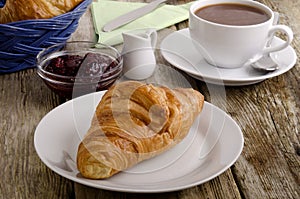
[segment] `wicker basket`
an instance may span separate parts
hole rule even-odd
[[[48,19],[26,20],[4,24],[0,24],[0,73],[9,73],[18,71],[29,68],[32,68],[36,66],[36,55],[45,48],[58,43],[62,43],[67,41],[78,26],[78,21],[92,1],[93,0],[84,0],[70,12]]]

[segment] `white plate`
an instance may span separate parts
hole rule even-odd
[[[286,72],[292,68],[295,64],[297,58],[294,49],[290,46],[283,50],[272,54],[272,58],[279,64],[280,68],[274,72],[266,73],[261,72],[254,70],[251,66],[243,67],[232,69],[228,69],[215,67],[207,63],[202,56],[198,53],[191,40],[188,28],[173,32],[165,38],[162,42],[160,47],[163,57],[171,64],[195,78],[205,82],[209,83],[232,86],[238,86],[254,84],[264,80],[270,78],[280,75]],[[275,37],[271,45],[275,45],[284,42],[279,38]]]
[[[34,137],[34,142],[37,153],[43,162],[52,170],[62,176],[79,183],[92,187],[116,191],[133,192],[163,192],[179,190],[198,185],[214,178],[229,168],[237,159],[242,151],[244,141],[242,133],[239,127],[233,119],[220,109],[209,103],[205,102],[203,110],[191,128],[188,136],[178,145],[161,155],[149,160],[145,161],[126,171],[120,173],[108,179],[102,180],[94,180],[86,179],[80,176],[76,167],[76,159],[77,149],[82,137],[86,132],[89,127],[93,113],[104,92],[99,92],[86,95],[67,102],[57,107],[51,111],[41,120],[36,129]]]

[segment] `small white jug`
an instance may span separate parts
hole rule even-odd
[[[156,59],[154,53],[154,49],[156,44],[157,38],[157,33],[155,29],[139,29],[122,33],[123,39],[124,40],[122,52],[123,60],[123,69],[125,77],[136,80],[142,80],[150,77],[153,73],[156,67]]]

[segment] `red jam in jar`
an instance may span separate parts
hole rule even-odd
[[[47,74],[48,79],[55,80],[46,83],[53,91],[57,93],[61,96],[67,98],[76,97],[85,94],[97,91],[104,90],[108,89],[116,80],[121,73],[122,67],[119,58],[116,59],[112,57],[105,54],[95,53],[88,53],[83,56],[79,55],[63,55],[56,57],[49,61],[48,65],[45,65],[44,70],[53,74]]]
[[[116,60],[109,56],[102,54],[90,53],[88,53],[83,57],[79,55],[64,55],[57,57],[52,60],[51,60],[49,65],[45,67],[45,70],[52,73],[59,75],[66,76],[70,76],[74,77],[77,76],[81,77],[94,76],[99,76],[104,74],[114,69],[118,64],[117,60]]]

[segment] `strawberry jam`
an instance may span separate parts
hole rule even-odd
[[[106,55],[100,54],[91,53],[87,53],[83,58],[83,56],[75,55],[65,55],[57,57],[50,61],[50,64],[44,68],[47,71],[53,73],[57,75],[67,76],[71,76],[75,77],[76,76],[80,77],[93,76],[100,76],[114,69],[118,64],[118,62],[112,58]]]
[[[107,89],[114,83],[121,73],[122,67],[121,57],[116,59],[112,57],[105,54],[95,53],[88,53],[83,56],[79,55],[62,55],[54,58],[49,61],[47,65],[44,65],[44,71],[49,72],[44,74],[44,80],[49,79],[45,83],[56,93],[61,96],[67,98],[76,97],[85,94],[93,92]]]

